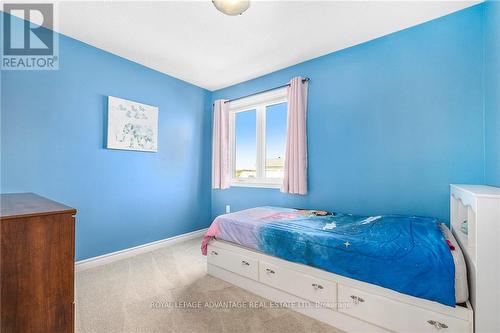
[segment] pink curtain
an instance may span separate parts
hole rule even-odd
[[[284,179],[281,188],[281,192],[306,195],[307,193],[307,146],[306,123],[307,103],[308,81],[303,81],[303,77],[296,77],[291,80],[287,90],[288,100],[287,131],[287,136],[285,154]]]
[[[214,103],[213,126],[212,165],[212,189],[224,189],[229,188],[229,124],[228,103],[225,103],[225,100],[216,100]]]

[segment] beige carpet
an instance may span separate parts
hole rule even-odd
[[[264,299],[206,274],[206,258],[200,255],[201,239],[196,239],[78,273],[76,292],[76,321],[77,333],[100,332],[106,333],[119,332],[201,332],[264,332],[268,333],[315,332],[341,332],[322,323],[287,309],[269,307]],[[250,308],[251,301],[254,308]]]

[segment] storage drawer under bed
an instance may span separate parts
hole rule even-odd
[[[336,291],[337,287],[335,282],[328,281],[305,274],[260,260],[259,265],[259,281],[263,283],[310,301],[319,303],[318,306],[323,307],[336,308]]]
[[[208,245],[207,259],[209,263],[220,267],[228,270],[235,273],[258,281],[258,260],[244,256],[228,250],[215,247]]]
[[[388,329],[398,332],[405,333],[427,333],[438,332],[463,333],[470,332],[470,322],[428,310],[412,305],[397,301],[381,296],[366,292],[350,287],[338,283],[338,299],[339,305],[338,310],[349,315]]]

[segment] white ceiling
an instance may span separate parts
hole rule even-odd
[[[395,2],[371,1],[367,2],[303,1],[252,1],[249,10],[240,16],[230,17],[218,12],[209,0],[201,1],[110,1],[104,2],[72,1],[59,3],[59,31],[71,37],[207,89],[214,90],[229,86],[307,60],[357,44],[439,17],[472,5],[481,1],[399,1]]]

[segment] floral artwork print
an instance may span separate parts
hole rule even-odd
[[[108,133],[107,148],[156,152],[157,148],[158,112],[158,108],[153,106],[109,96],[108,99]]]

